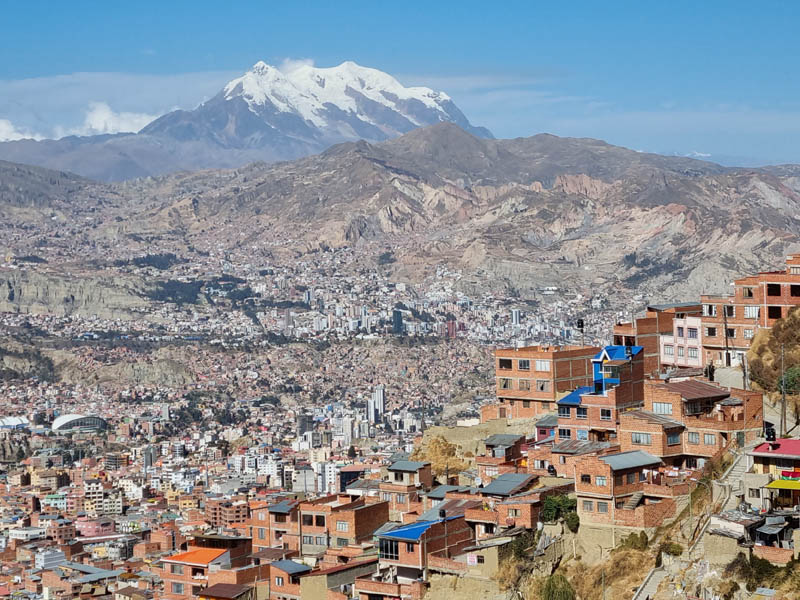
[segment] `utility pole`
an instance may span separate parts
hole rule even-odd
[[[782,394],[781,403],[781,420],[780,427],[781,437],[785,437],[786,433],[786,392],[785,369],[784,359],[785,357],[785,345],[781,343],[781,390]]]

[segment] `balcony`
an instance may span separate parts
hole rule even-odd
[[[425,592],[426,585],[422,582],[415,582],[408,584],[404,584],[380,581],[377,581],[370,578],[356,578],[354,584],[354,589],[357,594],[363,592],[369,594],[381,595],[394,598],[401,598],[411,600],[417,600],[421,599]]]

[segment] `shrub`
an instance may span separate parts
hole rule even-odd
[[[565,522],[570,531],[574,533],[578,530],[580,524],[580,520],[577,512],[573,511],[566,514],[565,518]]]
[[[542,596],[543,600],[575,600],[575,592],[570,583],[563,575],[555,574],[550,576],[546,579],[542,588]]]

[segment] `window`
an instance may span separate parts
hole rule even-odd
[[[530,408],[530,401],[528,400],[523,400],[523,408]]]
[[[668,445],[675,445],[680,444],[680,433],[678,432],[669,432],[667,436],[667,441]]]
[[[258,528],[258,539],[260,539],[262,540],[266,538],[266,530],[263,528]]]
[[[173,574],[179,575],[183,575],[184,572],[183,565],[175,564],[171,564],[170,567],[170,573]]]
[[[632,438],[632,444],[637,445],[651,445],[651,434],[647,433],[639,433],[635,432],[631,434]]]
[[[284,584],[284,578],[280,576],[276,576],[275,579],[275,585],[279,587],[283,586]]]
[[[684,355],[684,347],[680,346],[678,346],[677,349],[677,353],[678,357],[683,357]]]
[[[767,309],[768,315],[767,315],[769,319],[778,319],[782,318],[782,308],[779,306],[768,306]]]
[[[749,490],[748,497],[756,499],[760,498],[760,489],[758,488],[750,488]]]
[[[406,545],[406,552],[409,553],[414,553],[415,551],[415,544],[412,542],[407,542]]]
[[[717,317],[717,306],[713,304],[704,304],[702,311],[703,316]]]
[[[744,329],[743,331],[743,335],[744,339],[752,339],[754,336],[754,330],[750,329]]]
[[[677,337],[683,338],[684,336],[684,327],[679,326],[678,328],[677,326]]]
[[[183,583],[179,583],[173,582],[171,585],[171,590],[173,594],[178,594],[182,595],[184,592],[184,585]]]
[[[571,430],[569,429],[563,429],[561,427],[558,431],[558,435],[560,439],[570,439],[571,437]]]
[[[593,510],[593,502],[588,500],[584,500],[582,503],[582,507],[584,512],[592,512]]]
[[[498,378],[499,388],[503,390],[508,390],[512,389],[512,379],[508,378]]]
[[[477,564],[484,564],[485,562],[485,557],[482,555],[478,555],[477,554],[476,559]]]
[[[614,482],[615,486],[622,486],[624,482],[624,479],[622,475],[616,475],[615,478]]]
[[[745,298],[753,298],[754,296],[753,288],[751,287],[744,287],[742,290],[742,296]]]
[[[607,485],[607,480],[606,476],[599,476],[599,475],[595,477],[595,485],[603,487]]]
[[[381,539],[379,541],[379,557],[382,559],[393,560],[397,560],[399,555],[398,548],[398,544],[397,540]]]
[[[726,337],[730,339],[734,339],[736,336],[736,332],[735,328],[726,328]]]
[[[628,484],[632,484],[636,483],[636,478],[637,480],[636,473],[631,472],[633,473],[627,473],[626,479],[626,483]]]
[[[587,419],[588,415],[588,409],[585,407],[577,407],[577,418],[580,419]]]
[[[665,345],[664,348],[664,354],[667,356],[673,356],[674,354],[674,349],[672,345]]]
[[[325,525],[325,516],[323,515],[316,515],[315,518],[315,526],[320,527],[324,527]]]
[[[506,358],[501,358],[499,359],[498,360],[498,367],[499,369],[508,370],[512,369],[513,367],[512,359]]]
[[[317,536],[316,539],[316,544],[318,545],[325,546],[327,545],[327,541],[326,537],[322,536]]]
[[[396,497],[396,501],[398,504],[402,504],[406,503],[407,499],[407,494],[402,494],[398,493]]]
[[[336,545],[339,547],[343,547],[348,545],[348,541],[347,538],[336,538]]]
[[[726,317],[730,318],[735,317],[735,306],[730,305],[726,305],[724,308],[724,313]]]
[[[286,521],[287,515],[283,514],[277,514],[273,516],[276,523],[285,523]]]
[[[527,379],[520,379],[518,382],[519,390],[524,391],[529,391],[531,388],[531,381]]]
[[[302,524],[304,526],[313,526],[313,515],[307,514],[303,514],[301,518]]]
[[[566,463],[566,458],[564,455],[560,455],[562,456],[559,456],[559,464],[563,464],[562,465]]]
[[[337,531],[346,532],[349,530],[349,523],[346,521],[337,521],[336,524],[336,529]]]
[[[558,409],[558,414],[559,418],[570,418],[571,416],[571,411],[570,407],[566,406],[559,406]]]
[[[530,360],[528,359],[519,359],[518,362],[518,369],[527,371],[530,370]]]
[[[536,371],[545,372],[549,372],[551,367],[550,364],[550,360],[536,359]]]
[[[704,434],[704,445],[715,445],[716,443],[716,438],[715,434],[706,434],[708,433]]]
[[[800,297],[800,285],[791,285],[790,288],[790,295],[793,297]]]
[[[392,494],[388,492],[383,492],[382,495],[382,500],[387,501],[391,501],[392,497]]]
[[[744,317],[750,319],[758,319],[760,312],[760,306],[744,306]]]
[[[549,392],[551,388],[550,386],[551,382],[548,380],[538,380],[536,381],[537,391],[542,392]]]
[[[767,292],[767,296],[781,296],[781,285],[773,283],[766,285]]]
[[[688,348],[688,357],[690,358],[694,358],[694,359],[698,358],[698,348]]]
[[[698,337],[698,329],[696,328],[688,328],[688,336],[686,336],[690,339],[697,339]]]
[[[601,420],[611,420],[612,416],[612,412],[611,409],[601,409],[600,413],[602,414],[600,416]]]
[[[673,415],[673,404],[666,402],[653,402],[653,413],[661,415]]]
[[[314,540],[313,536],[304,535],[303,537],[302,535],[302,543],[310,545],[314,543]]]
[[[699,433],[697,432],[688,432],[687,436],[688,442],[688,443],[693,444],[699,444],[700,442],[699,437]]]
[[[606,502],[602,502],[598,501],[597,504],[597,512],[600,513],[608,513],[608,503]]]
[[[587,441],[588,439],[588,430],[582,430],[580,429],[576,431],[576,439],[578,440]]]
[[[693,457],[690,457],[686,459],[685,466],[687,469],[696,469],[697,467],[697,459]]]
[[[511,518],[515,518],[520,516],[520,509],[511,508],[509,509],[508,510],[508,517]]]
[[[581,484],[591,484],[591,476],[587,474],[581,474],[580,480],[581,479]]]
[[[717,328],[715,327],[707,327],[705,330],[705,336],[708,337],[716,337],[717,335]]]

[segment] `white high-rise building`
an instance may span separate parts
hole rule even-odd
[[[367,420],[371,423],[382,423],[383,421],[385,409],[385,387],[381,384],[374,389],[372,396],[367,403]]]

